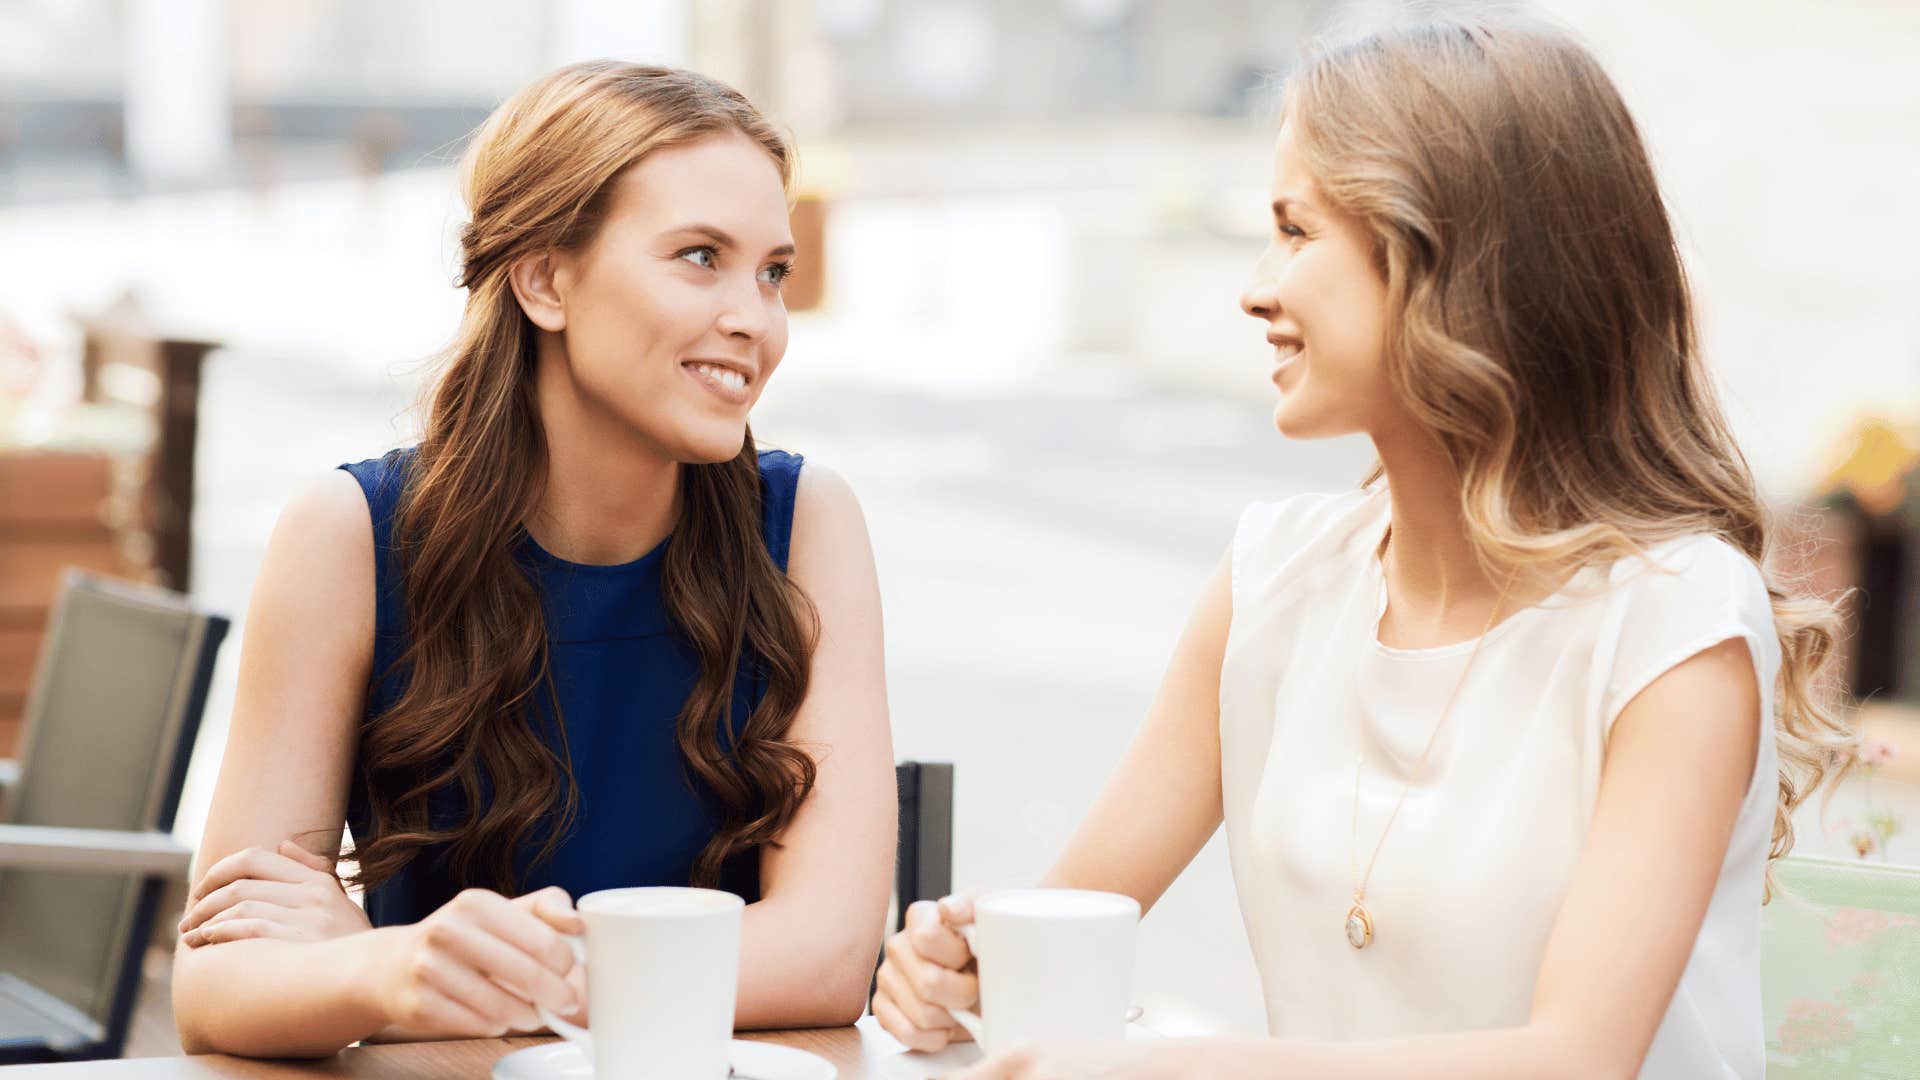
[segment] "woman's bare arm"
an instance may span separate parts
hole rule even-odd
[[[1144,911],[1149,910],[1209,839],[1222,821],[1219,727],[1219,686],[1232,607],[1230,553],[1211,574],[1177,645],[1152,706],[1124,756],[1043,884],[1118,892],[1136,897]]]
[[[818,771],[815,786],[780,842],[761,857],[762,899],[745,910],[736,1024],[745,1029],[850,1024],[861,1014],[885,927],[897,827],[897,798],[885,683],[881,607],[873,559],[863,516],[852,490],[834,473],[809,464],[802,473],[795,508],[789,574],[815,604],[821,625],[806,698],[794,720],[790,737],[814,755]]]
[[[238,690],[217,785],[196,863],[196,879],[222,858],[251,847],[273,852],[288,838],[301,838],[311,850],[337,855],[357,730],[374,638],[374,554],[368,506],[352,476],[334,471],[295,499],[277,523],[247,611]],[[357,997],[351,966],[360,962],[341,944],[253,940],[176,950],[173,987],[176,1022],[187,1051],[325,1053],[367,1035],[381,1024]]]

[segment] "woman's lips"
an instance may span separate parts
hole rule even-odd
[[[693,380],[727,403],[738,406],[747,404],[750,400],[749,381],[737,370],[720,365],[697,361],[687,361],[680,366]]]
[[[1277,345],[1275,349],[1276,363],[1270,379],[1277,385],[1283,374],[1296,365],[1304,351],[1302,347],[1295,345]]]

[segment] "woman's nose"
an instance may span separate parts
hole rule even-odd
[[[1274,300],[1271,280],[1263,274],[1256,274],[1240,295],[1240,308],[1247,315],[1264,320],[1271,320],[1276,312],[1278,303]]]
[[[772,321],[768,306],[756,289],[750,290],[740,290],[730,297],[718,320],[718,329],[727,336],[757,342],[768,333]]]
[[[1252,317],[1269,321],[1277,314],[1278,304],[1275,292],[1275,276],[1272,271],[1271,262],[1272,249],[1270,247],[1255,265],[1251,279],[1240,295],[1240,307],[1243,312]]]

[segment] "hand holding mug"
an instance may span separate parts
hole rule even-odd
[[[990,893],[975,900],[944,900],[941,905],[909,908],[906,929],[890,938],[873,1009],[882,1026],[912,1050],[936,1050],[964,1036],[985,1044],[990,1053],[1038,1042],[1066,1040],[1118,1040],[1124,1037],[1140,908],[1135,898],[1114,893],[1068,889],[1026,889]]]
[[[563,890],[550,888],[513,901],[483,888],[465,890],[420,923],[366,933],[367,992],[389,1027],[415,1035],[449,1037],[498,1037],[514,1031],[537,1031],[542,1025],[536,1004],[563,1016],[576,1013],[582,1003],[568,979],[576,965],[573,951],[555,923],[568,925],[569,900]]]
[[[972,1037],[949,1010],[973,1008],[979,1000],[979,985],[972,950],[962,930],[973,922],[972,895],[958,895],[938,901],[918,901],[907,908],[904,928],[888,938],[871,1011],[884,1029],[912,1050],[931,1051]]]

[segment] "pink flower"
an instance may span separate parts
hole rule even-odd
[[[1864,739],[1856,750],[1856,756],[1860,763],[1869,768],[1881,767],[1894,761],[1898,756],[1898,746],[1878,739]]]
[[[1781,1051],[1796,1056],[1809,1052],[1852,1042],[1855,1036],[1855,1028],[1843,1007],[1833,1003],[1802,999],[1789,1003],[1776,1034]]]
[[[1833,912],[1827,926],[1826,943],[1830,950],[1866,944],[1885,931],[1898,928],[1920,925],[1920,919],[1867,908],[1839,908]]]

